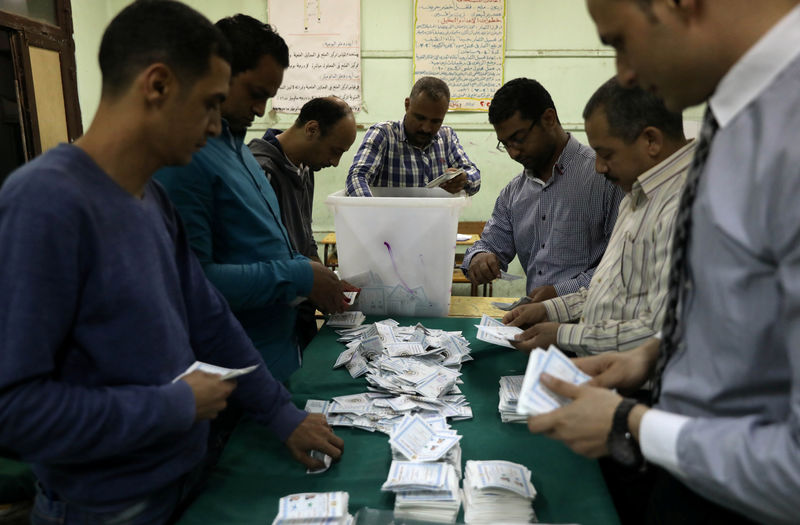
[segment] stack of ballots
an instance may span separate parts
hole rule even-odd
[[[389,440],[393,459],[406,460],[417,462],[439,461],[451,464],[455,469],[457,476],[461,478],[461,449],[459,443],[462,437],[448,425],[446,419],[441,416],[433,416],[426,418],[415,415],[408,415],[395,425]]]
[[[345,492],[329,492],[325,493],[303,493],[286,496],[279,500],[279,511],[272,524],[273,525],[352,525],[354,521],[353,516],[348,513],[349,494]]]
[[[526,416],[517,413],[517,405],[524,375],[516,375],[514,376],[504,376],[500,377],[499,402],[498,409],[503,423],[514,422],[521,423],[527,420]]]
[[[395,516],[410,519],[454,523],[461,504],[458,476],[453,466],[447,463],[435,462],[425,463],[393,460],[386,482],[382,485],[381,490],[396,492]]]
[[[537,520],[531,504],[537,494],[530,480],[531,472],[522,465],[506,461],[467,461],[463,483],[464,503],[464,521],[469,524],[487,524],[500,522],[517,523],[528,523]]]
[[[569,399],[557,395],[545,387],[540,381],[541,374],[545,373],[567,382],[578,385],[590,380],[589,376],[575,366],[573,362],[552,344],[547,351],[538,349],[531,352],[517,403],[517,413],[521,415],[536,415],[546,413],[556,409],[570,402]]]

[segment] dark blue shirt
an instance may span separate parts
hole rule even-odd
[[[115,183],[78,147],[63,144],[13,173],[0,192],[0,295],[3,301],[0,318],[0,446],[14,450],[30,463],[43,484],[64,499],[95,509],[107,509],[158,490],[194,467],[204,456],[208,429],[207,421],[195,422],[195,402],[189,385],[171,381],[197,359],[230,368],[260,363],[258,371],[240,379],[234,394],[258,418],[285,440],[306,414],[293,406],[285,389],[274,380],[219,293],[209,284],[191,250],[178,217],[158,183],[148,182],[142,199],[135,198]]]

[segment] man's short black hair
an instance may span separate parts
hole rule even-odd
[[[231,17],[224,18],[216,22],[216,27],[220,29],[231,44],[233,56],[231,67],[233,76],[256,67],[260,59],[265,55],[272,56],[282,68],[289,68],[289,52],[288,47],[282,37],[268,24],[259,21],[252,17],[242,14],[238,14]]]
[[[666,136],[675,140],[684,139],[683,120],[680,112],[671,112],[665,106],[662,100],[653,94],[639,87],[626,88],[620,85],[615,76],[602,85],[591,97],[587,103],[583,112],[584,121],[590,118],[594,112],[602,108],[606,115],[610,133],[628,143],[632,142],[637,139],[645,128],[649,126],[657,128]]]
[[[521,119],[538,122],[547,108],[555,108],[551,95],[538,81],[526,78],[518,78],[510,81],[497,90],[491,101],[489,109],[489,122],[494,125],[506,121],[519,111]]]
[[[103,81],[103,94],[115,96],[128,87],[135,76],[151,64],[162,62],[173,70],[179,80],[191,83],[209,70],[211,56],[216,55],[230,63],[231,57],[229,44],[220,31],[205,17],[193,9],[179,2],[171,0],[138,0],[121,11],[111,22],[104,32],[99,53],[99,60]]]
[[[409,98],[413,99],[422,93],[426,94],[431,100],[436,101],[440,100],[443,96],[449,103],[450,97],[450,93],[448,85],[442,80],[438,78],[429,76],[425,76],[418,79],[412,88]]]
[[[313,98],[303,105],[297,118],[294,125],[297,127],[301,127],[311,120],[318,122],[321,136],[325,136],[342,118],[352,115],[352,111],[348,104],[342,100],[334,97]]]

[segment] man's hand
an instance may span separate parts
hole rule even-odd
[[[467,177],[466,173],[461,173],[461,174],[439,185],[439,187],[447,191],[452,194],[458,193],[460,191],[465,187],[467,181]],[[450,172],[458,171],[459,168],[449,168],[445,171]]]
[[[502,322],[507,325],[525,328],[547,320],[547,312],[545,307],[539,303],[521,305],[515,308],[504,315]]]
[[[541,322],[525,330],[522,334],[518,334],[515,339],[509,342],[517,349],[528,352],[536,348],[546,349],[551,345],[557,343],[557,334],[560,323],[554,322]]]
[[[488,252],[481,252],[474,255],[470,261],[467,274],[470,281],[478,285],[490,282],[500,277],[500,269],[498,259],[495,254]]]
[[[348,305],[346,298],[342,292],[345,291],[345,285],[339,279],[335,273],[320,263],[315,262],[311,262],[311,266],[313,271],[313,283],[311,292],[309,298],[320,310],[326,313],[336,313],[344,311]]]
[[[574,364],[584,372],[592,377],[588,384],[599,387],[617,389],[623,392],[637,391],[651,376],[658,356],[660,340],[651,338],[640,346],[629,351],[617,352],[605,352],[596,356],[577,358],[573,360]]]
[[[226,406],[226,401],[229,396],[236,387],[236,381],[232,380],[222,381],[219,375],[212,374],[198,370],[195,370],[180,379],[187,383],[192,390],[195,400],[196,413],[195,420],[214,419]]]
[[[608,454],[607,439],[612,426],[613,415],[622,397],[611,390],[584,385],[574,385],[543,373],[541,379],[542,383],[554,393],[573,400],[570,404],[548,413],[528,418],[528,428],[533,433],[540,433],[563,442],[576,453],[593,458]]]
[[[341,456],[344,444],[343,440],[334,434],[324,415],[315,413],[307,416],[287,439],[285,443],[291,454],[295,459],[310,469],[319,469],[324,467],[322,461],[313,458],[308,454],[312,450],[316,450],[328,455],[334,460],[338,460]]]
[[[553,285],[545,285],[536,288],[531,291],[528,295],[532,300],[534,302],[539,302],[543,301],[557,297],[557,293]]]
[[[360,292],[361,288],[355,286],[346,281],[342,280],[341,283],[343,292]],[[351,306],[351,303],[347,302],[347,298],[345,300],[349,307],[350,304]]]

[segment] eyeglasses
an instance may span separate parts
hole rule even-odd
[[[519,149],[524,143],[528,137],[531,131],[538,122],[534,121],[525,132],[517,132],[510,138],[504,141],[502,140],[498,141],[496,148],[498,151],[505,152],[510,148]]]

